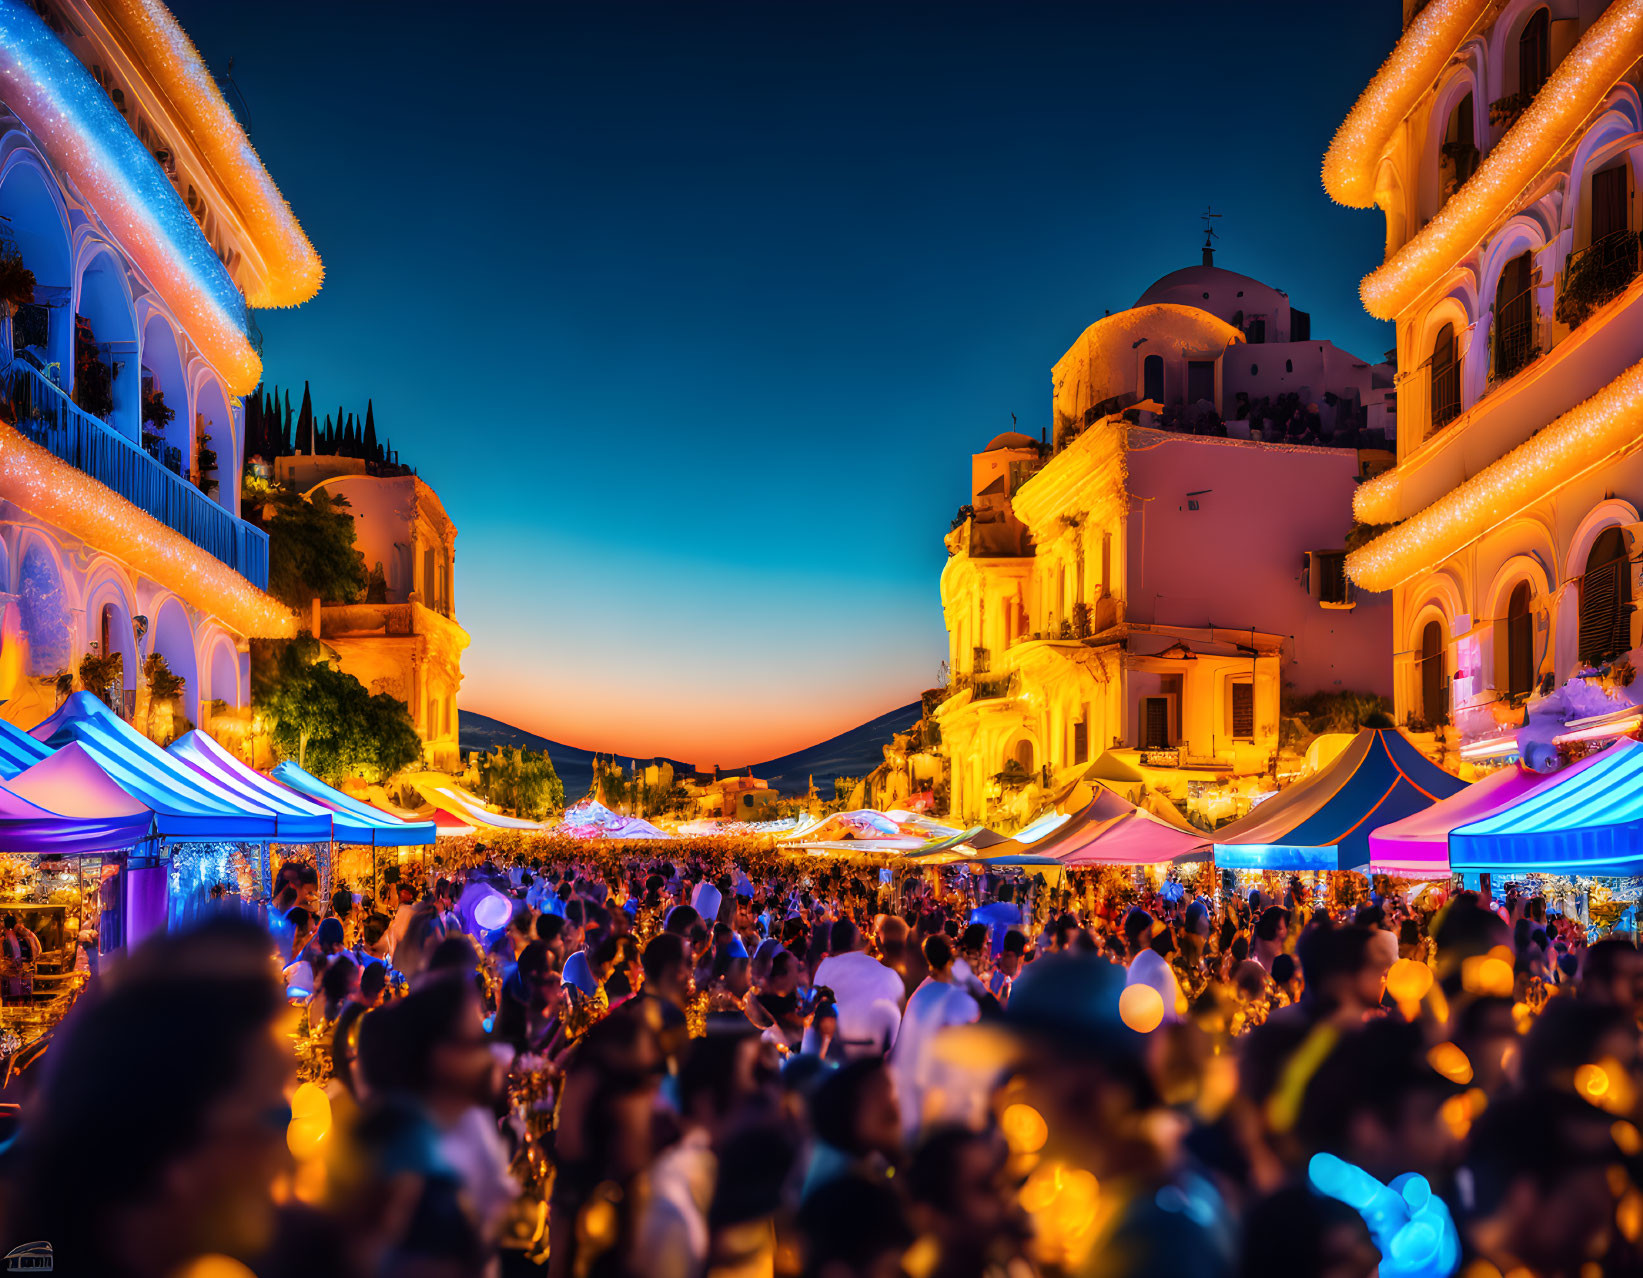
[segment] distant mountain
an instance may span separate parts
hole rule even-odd
[[[829,797],[832,780],[839,776],[863,777],[883,761],[882,748],[896,732],[907,730],[919,718],[922,703],[915,701],[817,744],[772,760],[720,770],[724,774],[752,772],[785,795],[803,794],[812,775],[820,791]],[[486,751],[499,747],[547,751],[563,783],[567,799],[573,801],[591,788],[593,752],[560,743],[481,714],[461,709],[459,713],[459,740],[462,751]],[[693,773],[695,765],[670,759],[676,773]]]

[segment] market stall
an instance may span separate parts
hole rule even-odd
[[[269,775],[272,782],[331,811],[333,836],[338,847],[335,873],[352,881],[364,882],[363,866],[350,864],[351,849],[359,849],[368,859],[373,898],[380,902],[378,853],[385,848],[401,853],[410,848],[425,848],[436,840],[434,822],[422,820],[407,821],[377,809],[319,780],[290,760],[276,766]]]
[[[1369,832],[1377,826],[1401,819],[1460,792],[1467,783],[1430,762],[1396,729],[1361,729],[1341,753],[1315,773],[1265,800],[1246,816],[1212,833],[1215,863],[1222,868],[1289,872],[1363,870],[1371,863]]]
[[[1500,811],[1546,780],[1545,776],[1513,765],[1490,774],[1460,791],[1402,819],[1375,828],[1369,835],[1371,873],[1415,880],[1445,879],[1452,874],[1449,857],[1449,835],[1454,829]]]

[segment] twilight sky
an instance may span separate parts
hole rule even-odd
[[[1136,5],[1012,3],[481,4],[284,0],[277,6],[170,0],[215,72],[233,56],[255,144],[327,264],[324,290],[300,310],[260,313],[267,381],[312,388],[319,412],[375,404],[377,426],[440,494],[458,529],[457,614],[471,634],[460,705],[583,747],[730,765],[799,748],[906,702],[934,683],[945,649],[938,588],[949,518],[967,498],[968,456],[1012,421],[1035,434],[1049,423],[1050,365],[1104,309],[1124,309],[1160,274],[1197,261],[1205,204],[1221,212],[1218,263],[1274,284],[1313,315],[1313,334],[1377,359],[1393,338],[1357,301],[1356,280],[1380,260],[1381,218],[1331,205],[1317,177],[1329,136],[1398,37],[1397,0]]]

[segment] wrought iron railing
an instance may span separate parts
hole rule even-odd
[[[1497,383],[1508,379],[1534,361],[1540,353],[1535,324],[1534,290],[1533,285],[1496,307],[1492,348],[1493,364],[1490,381]]]
[[[1577,328],[1593,312],[1623,292],[1639,272],[1641,235],[1635,231],[1619,231],[1605,236],[1571,255],[1566,263],[1555,309],[1555,318],[1560,322]]]
[[[1433,360],[1427,360],[1426,369],[1429,387],[1430,417],[1429,436],[1453,421],[1461,412],[1461,366],[1458,359],[1453,357],[1441,365]]]
[[[110,489],[241,574],[260,589],[266,589],[268,578],[268,535],[240,519],[96,417],[84,411],[38,370],[24,361],[15,361],[0,374],[0,383],[14,415],[17,428],[31,440]]]

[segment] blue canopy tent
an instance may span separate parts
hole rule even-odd
[[[9,780],[49,756],[52,750],[13,724],[0,719],[0,779]]]
[[[184,734],[168,747],[167,753],[181,760],[223,789],[244,801],[272,810],[275,818],[276,841],[284,843],[328,843],[332,837],[332,813],[327,809],[275,783],[236,759],[213,739],[196,729]]]
[[[158,927],[185,924],[194,916],[221,908],[220,899],[231,899],[238,890],[234,858],[244,844],[259,845],[249,851],[252,896],[265,895],[271,887],[267,844],[278,837],[276,814],[271,809],[230,791],[149,741],[88,692],[74,692],[58,711],[31,730],[30,735],[56,749],[77,742],[98,769],[154,813],[154,832],[164,846],[127,865],[127,941],[133,944]]]
[[[1222,868],[1289,871],[1362,869],[1370,864],[1369,831],[1412,814],[1465,788],[1466,782],[1428,761],[1399,730],[1364,728],[1328,766],[1261,803],[1246,816],[1211,834],[1216,864]]]
[[[304,797],[331,810],[333,817],[333,836],[337,842],[376,847],[424,846],[435,842],[436,833],[433,821],[401,821],[322,782],[293,762],[285,761],[276,766],[270,774],[274,781]]]
[[[1449,839],[1450,866],[1454,872],[1541,873],[1561,875],[1619,877],[1643,874],[1643,743],[1624,738],[1547,778],[1503,810],[1450,831]]]

